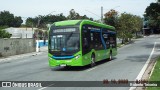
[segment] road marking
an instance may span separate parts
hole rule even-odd
[[[142,77],[145,71],[146,70],[149,63],[154,52],[156,44],[158,43],[156,42],[155,41],[154,46],[150,55],[148,59],[143,67],[135,80],[136,81],[137,80],[141,80]],[[136,88],[137,87],[132,87],[128,90],[135,90]]]
[[[36,90],[41,90],[45,89],[50,86],[55,85],[53,84],[49,85],[45,87],[43,87],[39,89]]]
[[[149,80],[152,74],[154,69],[157,62],[158,61],[156,61],[153,67],[149,76]]]
[[[97,68],[95,67],[93,68],[92,68],[86,71],[88,72],[93,70]]]

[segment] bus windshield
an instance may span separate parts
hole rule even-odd
[[[51,36],[51,50],[54,51],[65,51],[63,52],[68,51],[78,51],[79,49],[79,34],[78,33],[68,32],[70,33],[65,33],[59,34],[57,33]]]

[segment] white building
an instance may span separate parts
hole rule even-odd
[[[15,28],[11,27],[6,29],[5,30],[11,34],[12,34],[11,38],[33,38],[34,31],[38,28]]]

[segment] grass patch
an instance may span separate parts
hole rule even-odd
[[[129,44],[129,42],[125,42],[124,44],[120,43],[117,44],[118,49],[119,48],[125,45]]]
[[[157,62],[154,69],[152,74],[149,80],[150,81],[160,81],[160,56],[157,60]],[[148,87],[147,90],[160,90],[160,87]]]
[[[117,46],[118,47],[120,48],[122,44],[120,43],[118,43]]]
[[[143,36],[136,36],[138,37],[133,37],[133,39],[136,39],[143,38]]]

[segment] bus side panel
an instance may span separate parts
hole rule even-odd
[[[113,56],[116,56],[117,54],[117,48],[112,48],[112,52]]]
[[[100,50],[96,51],[96,61],[100,61],[108,58],[109,56],[109,51],[107,50]]]
[[[89,53],[82,56],[82,61],[83,65],[87,65],[91,63],[91,53]]]

